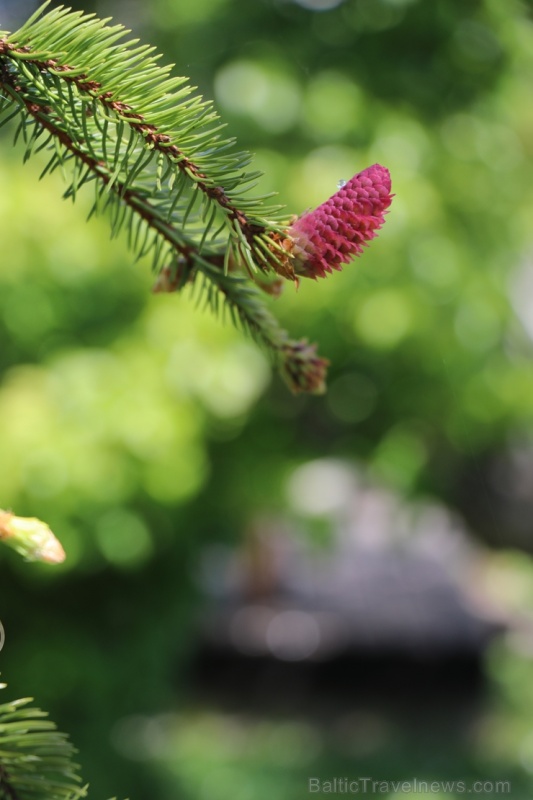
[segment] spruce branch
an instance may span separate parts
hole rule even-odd
[[[0,33],[0,126],[18,117],[15,139],[22,138],[25,145],[24,161],[44,149],[51,156],[41,175],[68,166],[70,178],[64,196],[74,201],[83,186],[93,183],[95,199],[90,214],[108,211],[112,237],[124,230],[135,257],[151,256],[157,291],[177,290],[196,276],[202,275],[201,290],[213,312],[227,306],[232,319],[254,335],[271,354],[293,391],[323,391],[327,361],[316,356],[314,346],[293,342],[269,312],[253,284],[272,294],[279,294],[279,276],[291,281],[326,273],[329,251],[334,259],[333,268],[362,248],[347,246],[351,230],[359,243],[381,225],[387,198],[380,194],[380,205],[360,213],[354,205],[340,241],[329,234],[325,243],[310,235],[310,227],[288,218],[281,206],[269,202],[272,195],[254,196],[250,193],[260,172],[246,172],[251,156],[234,150],[234,139],[221,137],[222,126],[210,103],[193,94],[184,77],[170,77],[171,66],[160,67],[153,48],[125,38],[129,32],[120,25],[60,6],[45,13],[48,1],[15,34]],[[322,271],[309,267],[317,261],[312,248],[318,248]],[[169,271],[181,274],[177,282],[166,281]],[[365,193],[366,180],[357,184],[358,191]]]
[[[54,723],[47,719],[47,714],[37,709],[28,706],[32,699],[25,698],[0,705],[0,800],[77,800],[87,796],[87,788],[81,785],[78,765],[72,760],[76,751],[65,734],[58,731]]]

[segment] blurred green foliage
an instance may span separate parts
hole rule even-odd
[[[533,190],[533,20],[531,4],[517,0],[354,0],[325,4],[284,0],[155,0],[151,3],[72,3],[133,26],[135,34],[153,43],[214,102],[241,146],[252,150],[264,174],[260,189],[278,191],[291,212],[300,213],[326,199],[342,180],[377,160],[390,169],[396,195],[385,227],[363,258],[323,281],[288,287],[274,309],[294,336],[310,336],[332,362],[329,393],[321,398],[291,397],[254,344],[194,306],[188,297],[152,295],[148,264],[131,265],[124,241],[110,241],[105,219],[85,221],[88,205],[63,203],[60,175],[38,182],[39,163],[23,165],[7,134],[0,142],[0,218],[3,246],[0,267],[0,493],[2,506],[46,520],[62,540],[69,558],[53,572],[1,552],[1,617],[8,635],[0,666],[13,694],[34,694],[80,747],[84,772],[96,796],[247,798],[307,796],[296,784],[310,765],[339,774],[368,766],[357,747],[344,759],[311,728],[265,723],[246,728],[208,712],[178,718],[158,716],[186,700],[180,677],[197,600],[192,578],[196,555],[208,540],[237,540],[256,511],[284,508],[286,478],[295,464],[326,455],[362,461],[373,474],[406,494],[433,494],[452,505],[471,466],[513,438],[528,440],[533,434],[533,359],[527,275],[531,273]],[[495,656],[494,671],[504,706],[484,730],[485,756],[476,755],[479,738],[448,758],[466,776],[488,767],[491,747],[527,797],[528,778],[517,754],[528,736],[533,699],[516,700],[512,687],[530,683],[531,665],[526,658],[508,653]],[[163,750],[138,761],[112,744],[134,713],[164,727]],[[393,734],[376,747],[376,759],[414,771],[424,758]],[[531,565],[525,555],[521,567],[531,580]],[[289,751],[292,762],[278,766]]]

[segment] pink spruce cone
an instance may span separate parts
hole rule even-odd
[[[341,270],[343,263],[348,263],[354,255],[360,255],[369,241],[374,238],[384,222],[384,216],[392,200],[389,170],[376,163],[356,175],[323,204],[313,211],[307,213],[298,218],[287,231],[293,240],[292,253],[294,257],[293,267],[296,274],[311,278],[324,277],[334,269]]]

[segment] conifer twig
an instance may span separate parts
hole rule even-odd
[[[379,228],[391,196],[384,169],[377,166],[351,180],[338,202],[335,196],[311,215],[292,221],[281,206],[269,202],[272,195],[255,197],[250,193],[259,174],[246,172],[251,156],[233,150],[234,140],[220,137],[222,126],[210,103],[193,94],[184,77],[170,77],[170,67],[160,67],[151,47],[138,44],[138,40],[124,41],[128,31],[119,25],[59,6],[44,13],[49,0],[15,34],[0,33],[0,126],[16,117],[18,122],[15,138],[21,137],[25,145],[25,160],[44,149],[51,155],[42,175],[66,165],[70,166],[70,182],[64,196],[75,200],[82,186],[93,184],[95,196],[91,213],[109,211],[112,237],[124,229],[135,257],[151,256],[157,291],[176,290],[202,274],[201,287],[213,312],[227,306],[230,316],[267,348],[293,391],[323,392],[327,361],[316,356],[314,345],[292,341],[270,313],[252,283],[272,294],[279,294],[279,276],[288,280],[323,275],[347,261]],[[181,273],[178,281],[166,282],[168,270]],[[381,182],[378,188],[370,186],[375,177]]]
[[[37,709],[28,706],[32,699],[25,698],[0,705],[0,796],[6,800],[77,800],[87,796],[87,787],[81,785],[78,765],[72,760],[76,751],[65,734],[58,731],[54,723],[47,719],[47,714]]]
[[[48,525],[39,519],[16,516],[10,512],[0,509],[0,541],[18,552],[30,561],[39,561],[50,564],[57,564],[65,561],[65,553],[61,544],[52,532]]]

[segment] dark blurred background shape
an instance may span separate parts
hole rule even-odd
[[[21,150],[13,152],[9,131],[0,138],[0,211],[4,256],[0,261],[0,490],[2,506],[46,519],[66,545],[67,563],[54,573],[2,553],[0,614],[7,636],[0,667],[12,696],[33,695],[73,737],[95,797],[223,799],[307,798],[307,776],[372,774],[385,779],[512,779],[514,797],[530,797],[533,765],[531,497],[533,380],[528,267],[532,251],[533,6],[524,0],[350,0],[316,3],[287,0],[167,0],[87,3],[71,5],[118,19],[161,50],[217,107],[241,147],[250,149],[264,175],[258,190],[277,190],[291,212],[300,213],[329,197],[342,179],[377,161],[389,167],[396,195],[386,225],[364,257],[327,280],[287,289],[274,308],[294,335],[317,340],[332,363],[329,393],[321,398],[293,398],[271,373],[267,360],[252,342],[195,309],[189,298],[151,296],[148,264],[132,265],[123,241],[110,241],[105,219],[84,222],[90,199],[73,208],[61,200],[61,176],[37,183],[40,163],[21,164]],[[195,576],[207,558],[210,586],[221,584],[218,611],[237,603],[232,646],[264,625],[270,663],[281,670],[269,684],[269,712],[239,686],[220,687],[193,668],[201,641],[197,616],[208,601]],[[345,713],[303,713],[297,704],[276,716],[274,699],[300,696],[307,710],[339,707],[334,679],[295,679],[299,669],[326,670],[328,661],[311,660],[325,643],[354,650],[343,678],[352,696]],[[259,519],[275,520],[262,535],[247,590],[286,598],[276,611],[254,598],[252,613],[227,576]],[[0,27],[13,30],[37,4],[2,2]],[[413,520],[414,508],[433,509],[419,529]],[[472,668],[450,666],[461,651]],[[371,703],[359,698],[372,678]],[[224,568],[212,551],[231,553]],[[360,500],[343,507],[352,490]],[[508,633],[491,638],[495,625]]]
[[[410,503],[368,482],[347,463],[324,459],[298,467],[288,481],[292,505],[309,515],[326,514],[330,520],[330,539],[318,547],[304,524],[282,518],[260,518],[254,521],[241,547],[230,549],[215,544],[203,552],[199,577],[201,586],[210,600],[202,617],[197,653],[189,671],[200,698],[211,695],[219,705],[276,715],[287,711],[317,718],[345,714],[347,708],[383,711],[398,706],[405,726],[420,715],[429,721],[439,715],[461,731],[468,711],[475,714],[484,686],[484,659],[490,642],[512,624],[474,584],[473,576],[484,568],[484,553],[473,546],[460,522],[442,506]]]

